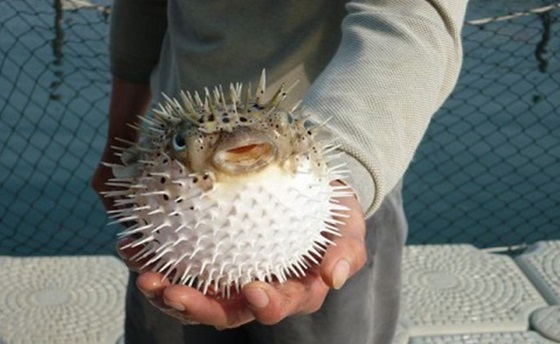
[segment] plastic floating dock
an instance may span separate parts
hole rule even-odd
[[[410,246],[405,249],[403,267],[403,289],[401,317],[393,344],[543,344],[560,343],[560,247],[560,242],[538,242],[514,260],[505,255],[487,253],[468,245],[444,245]],[[104,256],[54,257],[38,257],[20,258],[0,256],[0,344],[18,344],[22,343],[123,344],[125,288],[128,276],[127,268],[117,258]]]
[[[22,343],[68,343],[77,344],[86,343],[113,344],[122,342],[124,319],[124,299],[128,273],[126,267],[114,257],[82,256],[78,257],[34,257],[22,258],[0,257],[0,269],[2,277],[0,281],[0,344]]]
[[[560,343],[560,306],[556,305],[540,309],[536,311],[531,315],[530,320],[532,327],[543,336],[550,339]]]
[[[560,241],[543,241],[533,245],[525,252],[515,259],[518,264],[532,282],[539,290],[550,304],[560,305]]]
[[[409,344],[553,344],[557,342],[550,341],[533,332],[511,332],[509,333],[494,333],[453,335],[441,336],[419,337],[412,338]]]
[[[494,332],[526,332],[529,326],[529,316],[534,310],[547,306],[546,302],[511,258],[501,255],[486,253],[468,245],[429,245],[427,246],[409,246],[405,251],[403,265],[403,317],[411,337]]]
[[[516,257],[516,261],[522,270],[544,297],[552,306],[540,309],[536,311],[532,314],[530,319],[532,327],[544,337],[560,342],[560,241],[543,241],[535,244],[530,247],[520,256]]]
[[[409,333],[407,328],[400,321],[398,325],[397,324],[396,332],[391,343],[392,344],[408,344],[409,342]]]

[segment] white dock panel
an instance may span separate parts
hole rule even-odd
[[[469,245],[428,245],[426,246],[410,246],[405,250],[403,269],[403,316],[406,322],[410,336],[419,336],[498,332],[522,332],[529,329],[529,316],[533,311],[547,305],[542,297],[517,266],[508,256],[485,253]]]
[[[418,337],[413,338],[410,342],[410,344],[557,344],[546,339],[533,332],[512,332],[510,333],[494,333],[472,334],[462,334],[442,336]]]
[[[521,268],[532,282],[543,295],[550,304],[560,305],[560,241],[542,241],[533,245],[525,252],[516,258],[516,261]]]
[[[0,257],[0,344],[31,343],[65,343],[80,344],[84,343],[113,344],[121,342],[124,329],[124,301],[128,273],[126,267],[116,258],[108,256],[82,256],[78,257],[28,257],[22,258]]]
[[[548,338],[557,342],[560,342],[560,306],[556,305],[543,308],[536,311],[531,315],[530,320],[532,327],[539,333],[544,337]]]

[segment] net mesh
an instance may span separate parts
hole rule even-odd
[[[405,178],[404,194],[410,225],[409,243],[467,242],[482,247],[524,244],[540,240],[560,238],[560,132],[560,66],[557,4],[512,15],[467,23],[464,30],[464,66],[456,90],[435,117]],[[113,251],[116,227],[106,227],[107,219],[101,204],[89,184],[105,141],[110,80],[107,46],[110,1],[98,1],[93,5],[83,0],[9,0],[0,3],[0,254],[16,255],[75,254],[109,253]]]
[[[458,85],[449,100],[436,116],[405,179],[405,199],[411,227],[410,243],[449,243],[468,242],[480,247],[516,245],[540,240],[560,238],[560,140],[560,41],[558,35],[557,4],[546,7],[503,17],[472,21],[463,29],[465,59]]]

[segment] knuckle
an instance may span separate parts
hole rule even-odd
[[[356,267],[356,271],[359,270],[366,264],[367,260],[367,255],[365,250],[361,250],[356,252],[356,262],[355,260]]]
[[[324,285],[317,285],[312,292],[312,297],[308,298],[307,311],[308,314],[317,312],[321,309],[327,296],[329,290],[328,288],[323,286]]]
[[[308,309],[308,313],[314,313],[320,310],[322,306],[323,303],[322,300],[315,300],[311,302]]]
[[[360,268],[366,263],[367,259],[367,253],[363,244],[363,242],[355,252],[356,256],[356,259],[357,267]]]
[[[352,241],[349,248],[351,251],[353,255],[354,260],[354,264],[359,268],[363,266],[366,263],[367,259],[367,251],[366,246],[364,241],[356,238],[356,239],[352,240]]]
[[[264,314],[260,315],[262,316],[257,316],[257,320],[262,323],[266,325],[274,325],[278,323],[287,317],[287,312],[283,309],[278,309],[278,310]]]
[[[225,324],[222,324],[225,326],[219,326],[220,328],[225,329],[230,329],[239,327],[254,320],[255,318],[256,317],[249,313],[244,310],[238,310],[238,311],[228,315],[225,320]]]

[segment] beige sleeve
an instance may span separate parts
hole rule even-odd
[[[467,0],[367,0],[361,1],[350,1],[346,6],[348,13],[342,24],[343,35],[341,44],[336,54],[325,70],[313,84],[303,100],[307,110],[319,119],[331,118],[329,124],[333,134],[339,138],[351,171],[350,183],[357,192],[367,216],[372,215],[381,203],[384,197],[402,178],[429,123],[432,115],[438,110],[455,85],[462,61],[462,53],[460,33],[466,7]]]

